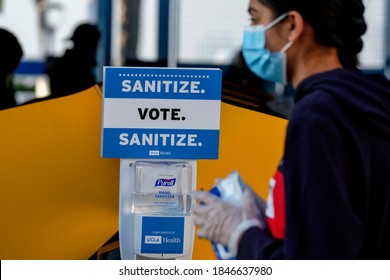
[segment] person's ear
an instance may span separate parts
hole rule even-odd
[[[288,37],[289,41],[295,41],[300,37],[304,30],[304,22],[303,18],[300,13],[299,13],[296,11],[290,11],[288,14],[289,29],[289,33]]]

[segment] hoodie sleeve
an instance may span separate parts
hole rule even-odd
[[[284,259],[284,254],[283,241],[275,240],[268,231],[264,231],[257,227],[254,227],[245,232],[241,239],[241,241],[238,248],[237,257],[238,260],[256,260],[254,259],[263,260],[269,260]]]
[[[349,120],[337,110],[337,104],[327,94],[312,94],[301,101],[290,121],[288,126],[284,159],[284,166],[286,205],[286,230],[284,243],[285,255],[286,259],[350,259],[355,258],[363,240],[363,225],[353,208],[351,204],[349,190],[354,187],[350,183],[352,177],[357,170],[354,166],[358,164],[349,160],[352,158],[350,146],[355,145],[349,141],[348,133],[350,133]]]

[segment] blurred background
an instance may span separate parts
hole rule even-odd
[[[24,55],[15,75],[16,99],[19,104],[35,98],[45,97],[50,94],[49,80],[45,73],[45,63],[49,57],[60,57],[69,46],[71,37],[75,28],[82,23],[97,24],[101,34],[97,54],[97,65],[95,72],[97,82],[102,83],[102,66],[140,66],[219,67],[228,73],[237,60],[241,45],[243,27],[249,24],[249,17],[247,13],[248,0],[71,0],[0,0],[0,26],[14,33],[19,40],[24,51]],[[364,37],[364,48],[360,57],[361,69],[371,72],[384,72],[390,66],[390,6],[387,0],[364,0],[366,7],[366,20],[368,24],[368,31]],[[267,93],[280,96],[289,94],[285,88],[277,89],[272,85],[261,85]]]

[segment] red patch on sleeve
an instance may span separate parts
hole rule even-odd
[[[284,239],[285,229],[285,208],[284,185],[284,177],[282,172],[278,171],[270,181],[270,185],[268,197],[267,202],[267,207],[266,211],[267,223],[269,229],[273,237],[280,240]]]

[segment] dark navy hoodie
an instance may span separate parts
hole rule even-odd
[[[267,209],[271,217],[268,229],[263,231],[257,228],[250,228],[243,236],[239,244],[238,259],[390,259],[390,83],[386,78],[368,76],[360,72],[342,69],[315,74],[301,82],[296,91],[295,99],[296,104],[288,125],[286,139],[283,164],[279,167],[276,185],[284,188],[273,197],[272,209]]]

